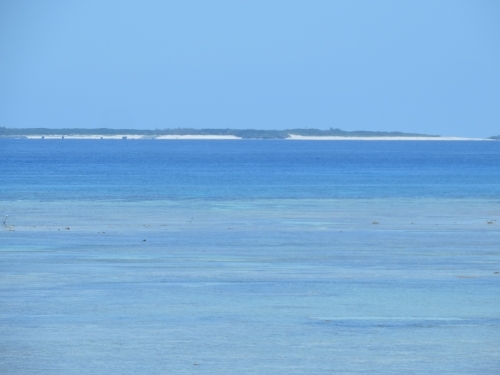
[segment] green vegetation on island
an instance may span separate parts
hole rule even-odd
[[[412,133],[397,132],[373,131],[344,131],[340,129],[336,128],[330,128],[329,130],[309,129],[291,129],[284,131],[291,134],[306,136],[330,136],[353,137],[439,137],[439,135],[432,135]]]
[[[340,129],[331,128],[326,130],[303,128],[280,130],[235,129],[196,129],[190,128],[156,129],[152,130],[140,129],[80,128],[63,128],[59,129],[43,128],[12,128],[0,127],[0,137],[52,136],[74,136],[78,135],[82,136],[97,135],[107,136],[116,135],[140,135],[150,137],[173,135],[235,136],[244,139],[284,139],[289,138],[291,134],[303,136],[328,136],[351,137],[440,137],[437,135],[430,135],[413,133],[393,132],[371,131],[344,131]]]

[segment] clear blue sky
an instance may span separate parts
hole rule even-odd
[[[169,127],[282,129],[295,127],[336,128],[347,130],[393,130],[464,136],[487,136],[500,134],[500,0],[398,1],[180,1],[42,1],[2,0],[0,7],[0,127],[84,127],[165,128]]]

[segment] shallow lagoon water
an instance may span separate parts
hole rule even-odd
[[[301,142],[296,153],[311,154],[311,167],[294,165],[281,155],[277,160],[262,155],[293,152],[286,143],[246,142],[235,151],[233,143],[201,142],[206,156],[220,178],[208,185],[193,143],[165,143],[195,160],[191,170],[183,163],[167,163],[169,152],[157,161],[157,173],[166,164],[176,178],[170,181],[167,173],[144,185],[147,172],[118,158],[130,147],[152,153],[148,142],[113,142],[115,161],[107,159],[110,149],[90,143],[73,143],[73,164],[64,166],[48,162],[64,152],[71,154],[63,140],[48,146],[41,141],[9,141],[10,159],[22,161],[24,173],[17,178],[12,165],[3,163],[5,195],[0,207],[9,217],[9,227],[0,232],[0,372],[7,374],[99,374],[103,373],[248,374],[404,374],[497,374],[500,367],[500,230],[499,172],[494,168],[500,153],[495,143],[485,150],[470,144],[452,146],[458,155],[447,169],[443,162],[444,178],[431,163],[412,163],[379,172],[371,163],[372,146],[386,154],[406,152],[398,145],[342,145]],[[323,162],[334,152],[349,154],[349,148],[360,155],[351,172]],[[89,153],[92,147],[95,165],[105,170],[111,162],[121,166],[103,180],[92,174],[88,161],[76,157],[78,152]],[[226,169],[226,159],[251,171],[254,187],[237,186],[243,175],[232,176]],[[434,155],[451,146],[413,145],[409,153],[425,159],[425,151]],[[479,175],[476,189],[459,176],[463,175],[462,163]],[[362,182],[349,193],[338,192],[339,186],[354,186],[353,179]],[[121,185],[122,173],[141,177]],[[62,173],[67,167],[79,175],[74,180]],[[365,170],[379,175],[377,186],[368,174],[363,180]],[[296,183],[301,170],[306,170],[303,184]],[[199,175],[200,190],[190,183]],[[53,156],[36,159],[37,152]],[[463,186],[471,193],[464,198]],[[225,189],[227,200],[218,190]],[[242,191],[251,192],[241,199]]]

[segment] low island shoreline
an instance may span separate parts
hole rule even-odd
[[[264,130],[246,129],[197,129],[187,128],[146,130],[142,129],[119,129],[97,128],[93,129],[73,128],[54,129],[44,128],[10,128],[0,127],[0,138],[21,139],[61,139],[96,140],[246,140],[296,140],[319,141],[478,141],[495,140],[499,137],[481,138],[475,138],[432,135],[411,133],[375,131],[346,131],[331,128],[327,130],[313,129]]]
[[[58,140],[62,139],[77,140],[246,140],[273,140],[273,138],[245,138],[234,136],[198,135],[172,135],[152,137],[130,134],[122,135],[74,135],[68,136],[56,135],[50,136],[34,135],[18,137],[2,137],[0,138],[21,139],[35,139]],[[288,141],[493,141],[493,139],[483,138],[442,137],[359,137],[337,136],[302,136],[293,135],[282,140]]]

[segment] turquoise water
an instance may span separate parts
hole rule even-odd
[[[288,198],[301,199],[397,197],[500,198],[500,142],[385,142],[252,141],[160,141],[10,140],[2,139],[0,143],[1,152],[0,171],[2,178],[2,196],[4,200],[32,199],[37,200],[162,200],[196,199],[215,200],[235,200]]]
[[[126,141],[0,140],[2,191],[0,214],[9,215],[8,226],[0,231],[0,374],[197,374],[498,374],[500,363],[500,143],[489,142]]]

